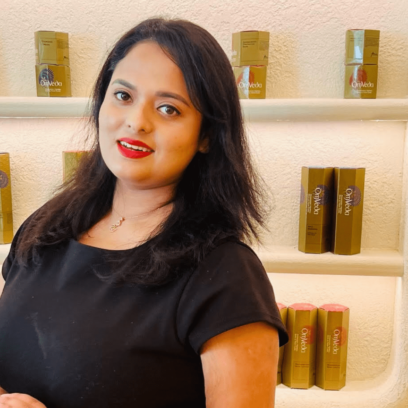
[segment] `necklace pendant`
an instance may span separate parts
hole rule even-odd
[[[110,226],[110,232],[112,233],[116,231],[118,227],[120,227],[125,219],[122,216],[118,221]]]

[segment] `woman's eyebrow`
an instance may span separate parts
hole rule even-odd
[[[112,85],[118,83],[116,84],[120,84],[130,89],[135,91],[136,89],[136,87],[128,82],[124,80],[120,79],[115,79],[117,80],[113,81]]]
[[[185,98],[180,95],[176,93],[171,92],[159,91],[160,92],[156,92],[156,95],[162,97],[166,97],[175,99],[180,101],[186,105],[186,106],[190,107],[190,105]]]

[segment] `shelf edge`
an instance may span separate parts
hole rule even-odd
[[[408,121],[408,99],[383,99],[361,100],[317,98],[303,99],[273,99],[251,100],[240,100],[244,118],[248,121],[337,121],[370,120]],[[32,97],[0,97],[0,118],[72,118],[85,117],[89,115],[88,98],[84,97],[58,98]]]

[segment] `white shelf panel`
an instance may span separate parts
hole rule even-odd
[[[274,273],[318,274],[327,275],[348,275],[371,276],[403,276],[404,271],[403,264],[403,257],[398,251],[390,249],[362,249],[361,254],[351,255],[336,255],[329,252],[322,254],[308,254],[298,251],[296,247],[281,247],[277,246],[261,250],[256,251],[262,262],[267,272]]]
[[[56,98],[52,97],[0,97],[0,118],[69,118],[86,116],[88,102],[88,98],[78,98],[70,97],[64,98],[60,97]]]
[[[275,99],[253,100],[241,100],[245,120],[258,121],[340,121],[363,120],[385,120],[408,121],[408,99],[381,99],[365,100],[331,99],[318,98],[314,99]],[[31,97],[0,97],[0,118],[37,118],[80,117],[87,116],[88,106],[88,98],[81,97],[61,98]]]
[[[408,99],[384,99],[362,100],[338,99],[322,99],[276,99],[254,100],[242,100],[241,104],[243,108],[245,119],[252,121],[340,121],[365,120],[383,120],[408,121]]]
[[[4,260],[7,256],[10,250],[10,244],[4,244],[0,245],[0,267]]]
[[[363,249],[361,254],[347,256],[335,255],[331,253],[317,254],[306,254],[299,251],[294,247],[276,247],[256,251],[262,262],[267,272],[272,273],[320,274],[325,275],[348,275],[371,276],[403,276],[403,257],[398,251],[389,249]],[[0,265],[8,254],[10,249],[10,245],[0,245]]]

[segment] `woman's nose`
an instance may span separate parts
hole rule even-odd
[[[153,129],[153,124],[150,111],[148,105],[141,103],[139,103],[134,105],[129,109],[128,114],[126,118],[126,127],[133,133],[150,133]]]

